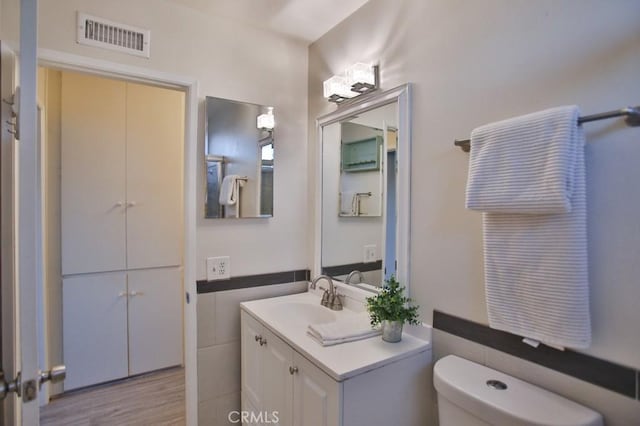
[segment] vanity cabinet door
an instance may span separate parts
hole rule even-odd
[[[341,385],[298,353],[294,353],[293,361],[294,367],[297,367],[297,371],[294,375],[293,390],[293,418],[295,426],[336,426],[341,425],[340,403],[341,397]]]
[[[243,395],[249,403],[252,409],[262,410],[263,404],[262,396],[263,392],[263,365],[262,348],[259,343],[259,339],[263,337],[264,327],[255,319],[242,310],[241,317],[241,387]],[[247,410],[247,407],[243,406],[243,410]]]
[[[269,331],[265,329],[263,335],[263,345],[261,349],[263,360],[263,374],[264,386],[262,399],[263,403],[262,409],[273,424],[284,426],[293,426],[292,418],[293,390],[293,376],[296,371],[292,369],[294,352],[292,348],[279,338]],[[276,417],[279,421],[275,422]]]

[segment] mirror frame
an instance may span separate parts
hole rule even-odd
[[[316,119],[316,133],[317,137],[315,149],[316,158],[315,189],[314,257],[313,276],[321,275],[322,268],[322,185],[323,161],[322,155],[323,133],[324,126],[337,123],[351,116],[372,110],[391,103],[397,102],[398,120],[397,181],[396,195],[397,199],[396,242],[397,278],[401,285],[406,286],[406,293],[410,295],[410,228],[411,206],[410,202],[411,158],[411,84],[407,84],[382,92],[369,95],[362,99],[358,99],[352,103],[340,105],[336,111],[321,116]]]

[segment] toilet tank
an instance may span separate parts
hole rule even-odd
[[[500,372],[453,355],[449,355],[439,360],[434,367],[434,385],[438,393],[439,426],[474,426],[497,425],[520,426],[603,426],[603,420],[600,414],[563,397],[523,381]]]

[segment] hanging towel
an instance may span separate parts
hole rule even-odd
[[[340,192],[340,215],[352,216],[355,212],[354,204],[356,199],[355,192],[351,191]]]
[[[469,185],[479,176],[494,173],[499,176],[507,189],[500,196],[526,181],[527,196],[523,198],[507,199],[504,204],[487,207],[483,216],[485,268],[485,286],[490,326],[551,345],[587,349],[591,341],[587,260],[586,197],[584,154],[584,135],[577,123],[579,112],[576,106],[556,108],[514,119],[514,130],[509,125],[510,121],[497,123],[494,133],[492,125],[485,126],[472,133],[471,148],[474,165],[470,168]],[[483,188],[491,194],[500,192],[500,186],[494,183]],[[490,158],[489,154],[495,147],[501,158]],[[474,155],[473,150],[479,148],[484,151],[483,155]],[[562,196],[567,196],[569,204],[563,208]],[[567,211],[563,213],[542,213],[556,209]],[[536,190],[542,207],[535,206]],[[562,164],[567,169],[563,174],[559,166],[548,167]],[[533,169],[530,164],[536,164],[541,170]],[[476,137],[484,141],[476,145]],[[568,145],[561,148],[556,145]],[[471,188],[468,194],[476,190]]]
[[[241,177],[235,174],[225,176],[222,183],[220,191],[219,199],[219,203],[226,206],[231,206],[236,204],[238,200],[240,188],[242,184]]]
[[[469,174],[466,195],[466,205],[468,209],[498,213],[565,213],[571,211],[571,201],[574,188],[574,169],[576,157],[576,143],[566,143],[573,137],[579,114],[577,106],[554,108],[482,126],[471,132],[472,146],[470,157]]]
[[[323,346],[329,346],[364,339],[381,334],[380,328],[372,328],[368,313],[361,313],[350,317],[329,323],[317,324],[308,325],[307,334]]]

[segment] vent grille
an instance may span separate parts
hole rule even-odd
[[[113,22],[81,13],[78,13],[77,43],[128,53],[139,56],[150,57],[150,31],[126,25]]]

